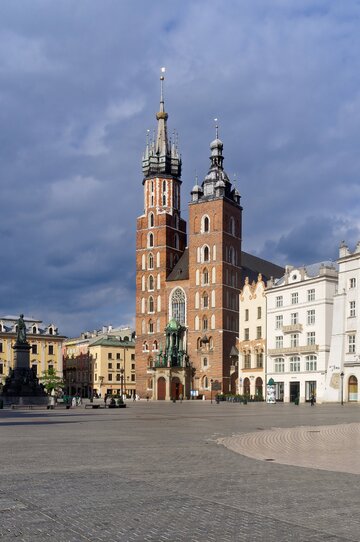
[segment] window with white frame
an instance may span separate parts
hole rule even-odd
[[[149,333],[151,333],[149,334],[154,333],[154,324],[152,320],[150,320],[149,323]]]
[[[154,227],[154,215],[155,214],[151,213],[149,215],[149,227],[151,227],[149,228]]]
[[[202,261],[205,262],[209,262],[210,260],[210,251],[208,246],[206,245],[205,245],[202,250]]]
[[[148,289],[149,291],[153,291],[154,289],[154,279],[153,275],[149,275],[148,282]]]
[[[202,296],[202,307],[203,309],[207,309],[209,306],[209,298],[207,293],[205,291]]]
[[[306,357],[306,371],[316,371],[317,369],[317,357],[313,355],[311,355]]]
[[[244,331],[244,340],[249,340],[249,328],[245,328]]]
[[[208,366],[208,359],[209,358],[206,357],[202,358],[202,364],[203,368],[207,368]]]
[[[245,321],[249,321],[249,309],[245,309]]]
[[[256,331],[256,339],[261,339],[262,335],[262,326],[257,326]]]
[[[208,216],[206,215],[205,214],[202,218],[202,227],[201,229],[203,233],[206,233],[210,231],[210,221]]]
[[[309,289],[307,292],[307,301],[310,302],[315,300],[315,289]]]
[[[290,362],[289,367],[290,372],[300,372],[300,358],[297,356],[295,356],[290,358]]]
[[[152,296],[150,296],[148,300],[148,311],[149,313],[153,313],[154,311],[154,300]]]
[[[348,336],[348,352],[351,353],[355,353],[356,349],[356,336],[352,334]]]
[[[257,319],[261,319],[262,315],[262,307],[260,306],[258,307],[257,308]]]
[[[291,304],[298,304],[299,301],[298,292],[295,292],[291,294]]]
[[[315,345],[316,343],[316,336],[314,331],[310,332],[307,332],[307,345]]]
[[[285,370],[285,363],[283,358],[275,358],[274,363],[274,372],[279,373],[284,372]]]
[[[203,316],[202,323],[202,327],[203,331],[207,331],[208,329],[208,320],[207,316]]]
[[[281,329],[283,325],[283,315],[276,315],[276,319],[275,326],[276,329]]]
[[[208,285],[209,283],[209,274],[207,268],[205,268],[202,273],[202,285]]]
[[[291,334],[290,338],[291,340],[291,347],[298,347],[299,345],[299,334]]]
[[[283,296],[277,296],[276,299],[276,307],[278,308],[283,306]]]
[[[312,325],[315,324],[315,309],[312,309],[307,311],[307,323],[308,325]]]
[[[351,279],[350,277],[349,283],[349,287],[351,288],[355,288],[356,286],[356,278],[352,277]]]
[[[298,324],[298,313],[291,313],[291,325],[295,325]]]
[[[275,346],[278,350],[278,348],[283,348],[283,336],[276,336],[275,339]]]
[[[244,368],[247,369],[251,368],[251,355],[250,353],[246,353],[244,356]]]
[[[148,257],[148,269],[151,270],[154,268],[154,260],[153,255],[151,252]]]
[[[149,233],[148,238],[148,247],[153,247],[154,245],[154,237],[153,233]]]
[[[263,368],[263,353],[261,352],[257,352],[256,357],[256,367],[259,368]]]
[[[350,301],[349,304],[349,317],[355,317],[356,315],[356,302],[354,301]]]

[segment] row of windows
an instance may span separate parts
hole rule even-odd
[[[315,309],[311,309],[307,311],[306,318],[307,325],[311,325],[315,324]],[[276,315],[275,320],[275,329],[280,329],[282,328],[284,324],[283,319],[284,321],[283,315]],[[299,323],[299,317],[298,313],[292,313],[290,319],[291,325],[295,325]]]
[[[315,345],[316,343],[316,337],[315,332],[308,332],[306,337],[308,346]],[[290,337],[290,345],[291,347],[295,347],[299,346],[299,334],[291,334]],[[284,337],[282,336],[276,336],[275,339],[275,347],[278,348],[283,348],[284,346]]]
[[[216,326],[215,317],[213,313],[210,318],[210,326],[209,324],[209,320],[207,315],[203,315],[201,319],[200,319],[199,315],[195,316],[194,324],[195,330],[199,330],[206,331],[210,329],[214,330]]]
[[[257,308],[257,319],[261,319],[262,315],[262,308],[263,307],[259,306]],[[245,309],[245,321],[249,321],[249,309]]]
[[[148,226],[149,228],[153,228],[155,225],[155,216],[153,212],[150,212],[148,216]],[[179,225],[180,221],[178,214],[174,214],[173,219],[174,223],[174,227],[175,229],[179,229]]]
[[[209,271],[206,267],[201,270],[201,272],[198,268],[195,273],[195,282],[197,286],[201,285],[204,286],[209,285]],[[211,271],[211,280],[213,284],[216,283],[216,270],[214,266]]]
[[[275,358],[274,363],[274,372],[280,373],[283,372],[300,372],[301,370],[312,371],[317,371],[317,357],[313,355],[305,357],[305,363],[301,361],[300,357],[296,356],[290,357],[288,361],[283,358]]]
[[[145,254],[142,255],[142,270],[146,270],[146,267],[149,271],[154,269],[154,255],[150,252],[147,257],[147,259]],[[156,254],[156,267],[159,268],[160,266],[160,254],[158,251]],[[147,268],[146,265],[146,259],[147,261]]]
[[[162,186],[162,193],[159,195],[162,206],[167,206],[168,202],[168,195],[169,191],[168,190],[167,181],[163,179]],[[173,183],[173,207],[179,209],[180,207],[180,193],[179,186],[175,183]],[[155,190],[154,180],[150,180],[150,185],[149,203],[150,207],[154,207],[155,203],[155,195],[154,188]]]
[[[308,302],[315,301],[315,289],[311,289],[307,290],[307,300]],[[294,291],[291,295],[291,303],[292,305],[300,303],[299,302],[299,293]],[[275,302],[277,308],[282,307],[284,306],[283,302],[284,302],[282,294],[281,296],[277,296]]]
[[[257,352],[256,351],[255,356],[252,356],[249,352],[243,355],[243,367],[246,369],[250,369],[252,366],[252,358],[254,357],[254,361],[255,363],[254,368],[263,368],[264,364],[264,356],[263,352]]]
[[[257,326],[256,329],[256,339],[261,339],[262,337],[262,326]],[[250,340],[250,329],[248,328],[244,328],[244,340]]]
[[[38,354],[38,345],[36,344],[32,344],[31,346],[31,350],[32,354]],[[52,345],[48,345],[48,354],[50,355],[54,355],[54,346]],[[4,350],[3,349],[3,344],[4,343],[0,342],[0,352],[1,354]]]
[[[151,232],[147,234],[147,248],[153,248],[155,245],[155,237],[154,233]],[[178,250],[180,246],[179,235],[178,233],[174,233],[173,238],[173,248],[177,249]]]
[[[233,216],[229,217],[225,217],[224,231],[232,235],[236,236],[236,227],[238,228],[240,222],[236,221]],[[211,221],[209,215],[204,215],[201,217],[200,232],[203,233],[207,233],[211,231],[216,229],[214,225],[215,224],[211,225]],[[198,217],[195,217],[194,224],[194,232],[197,233],[198,231]],[[215,223],[215,214],[213,220]]]
[[[113,381],[113,375],[112,373],[108,373],[107,378],[108,381]],[[121,374],[119,373],[117,374],[116,375],[116,380],[117,382],[121,382]],[[133,374],[131,374],[131,382],[135,382],[136,380],[136,376],[133,372]],[[96,373],[94,376],[94,380],[96,381],[98,380],[98,376]],[[124,377],[123,378],[124,380]]]
[[[201,295],[201,299],[199,292],[195,292],[195,308],[197,309],[201,308],[203,309],[207,309],[210,307],[210,303],[209,296],[207,292],[203,292]],[[215,290],[211,290],[211,307],[215,307],[216,302],[215,301]]]
[[[142,298],[141,303],[141,313],[145,313],[146,312],[150,314],[156,313],[155,312],[155,303],[154,298],[153,296],[149,296],[148,300],[147,298],[147,304],[145,298]],[[161,298],[160,294],[157,298],[156,308],[157,312],[161,312]]]

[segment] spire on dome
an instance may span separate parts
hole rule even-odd
[[[160,85],[160,106],[159,111],[156,115],[157,123],[157,135],[153,145],[147,146],[143,158],[142,168],[144,176],[161,173],[175,176],[180,178],[181,174],[181,159],[178,153],[177,144],[169,144],[167,132],[167,123],[168,115],[165,111],[164,102],[164,93],[165,67],[161,68]]]

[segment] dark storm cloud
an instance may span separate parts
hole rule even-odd
[[[2,314],[23,312],[57,323],[62,331],[71,335],[106,323],[121,324],[134,321],[135,219],[143,210],[141,158],[147,128],[153,129],[159,97],[158,75],[160,66],[167,66],[165,98],[170,130],[178,129],[184,166],[182,200],[185,213],[196,171],[200,179],[207,173],[210,140],[214,137],[213,118],[220,118],[220,135],[224,142],[225,166],[231,179],[235,173],[244,208],[244,248],[280,263],[306,263],[336,257],[337,245],[342,238],[354,244],[359,236],[359,191],[360,87],[359,32],[360,7],[358,2],[261,0],[245,1],[127,1],[103,0],[99,2],[34,0],[30,3],[2,0],[0,11],[0,162],[1,203],[0,230],[3,276],[0,286]]]

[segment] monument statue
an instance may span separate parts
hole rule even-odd
[[[27,344],[26,335],[26,326],[24,320],[24,316],[22,313],[17,323],[17,344]]]

